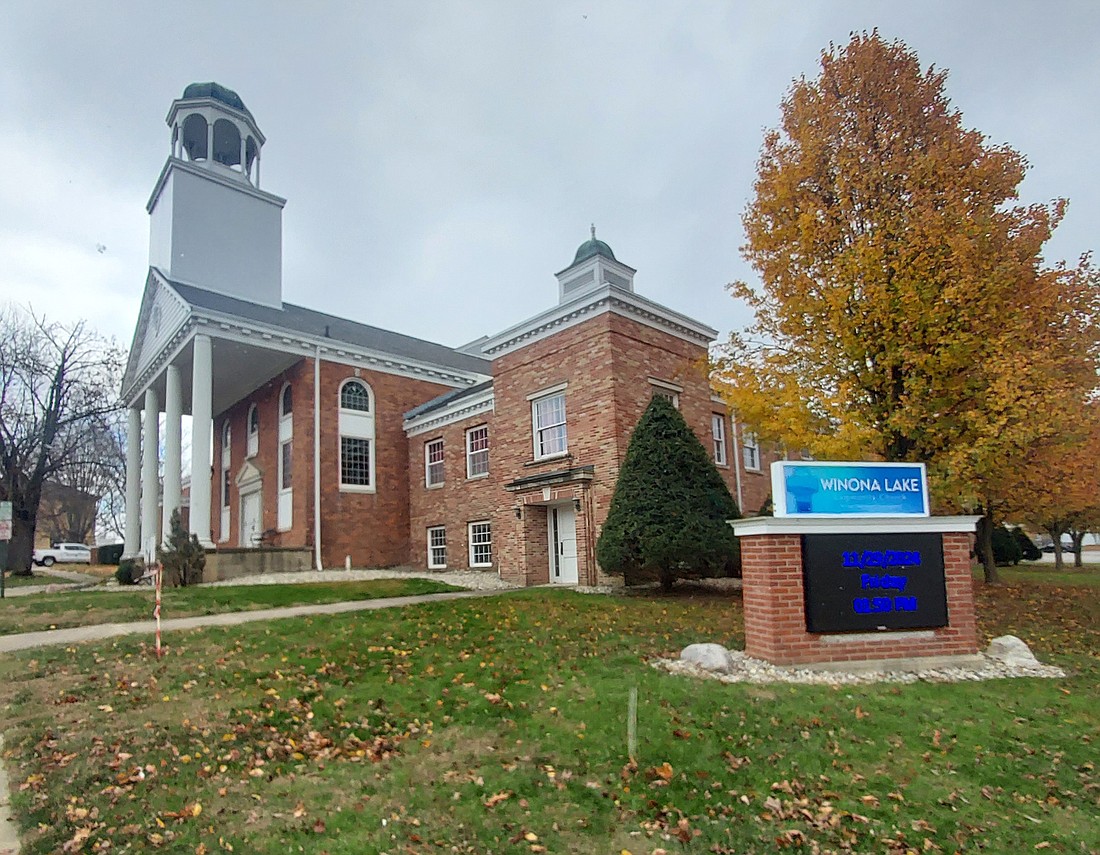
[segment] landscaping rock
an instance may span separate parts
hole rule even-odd
[[[730,672],[732,666],[730,653],[724,646],[714,643],[697,643],[685,647],[680,654],[680,661],[691,663],[705,670],[724,674]]]
[[[1037,667],[1041,665],[1031,651],[1027,644],[1017,637],[1012,635],[1007,635],[992,639],[986,651],[986,655],[1007,665],[1015,667]]]

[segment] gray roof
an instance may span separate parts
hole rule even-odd
[[[447,406],[464,398],[473,396],[485,390],[493,388],[493,380],[488,380],[472,386],[450,391],[426,402],[406,412],[404,418],[409,420]]]
[[[460,352],[450,347],[312,310],[284,302],[281,308],[263,306],[164,278],[192,307],[220,313],[305,335],[323,338],[408,359],[458,370],[489,375],[491,360]]]

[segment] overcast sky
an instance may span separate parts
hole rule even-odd
[[[284,300],[452,345],[500,330],[555,303],[555,273],[568,265],[592,222],[621,262],[637,268],[637,291],[727,333],[750,319],[723,289],[727,281],[756,278],[740,256],[741,225],[764,129],[778,124],[778,104],[794,77],[816,75],[821,48],[871,27],[916,49],[923,63],[949,68],[948,93],[970,126],[1025,153],[1033,167],[1021,190],[1026,203],[1069,197],[1069,213],[1048,249],[1047,260],[1072,260],[1095,245],[1100,208],[1098,85],[1100,77],[1100,4],[1092,2],[809,2],[805,3],[469,0],[458,2],[277,3],[17,2],[5,2],[0,38],[0,299],[20,301],[59,320],[82,319],[128,346],[146,275],[148,240],[146,202],[169,150],[168,107],[190,82],[214,80],[238,92],[266,135],[261,187],[288,199],[284,214]]]

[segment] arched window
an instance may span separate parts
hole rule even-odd
[[[255,456],[258,452],[259,418],[258,408],[254,404],[249,408],[247,422],[247,450],[246,455],[249,457]]]
[[[340,408],[344,410],[371,412],[369,388],[362,382],[358,380],[347,380],[341,388],[340,397]]]
[[[198,113],[187,116],[182,125],[182,145],[190,161],[202,161],[207,159],[208,133],[208,125],[206,119]]]
[[[352,378],[342,382],[339,395],[340,489],[346,491],[374,492],[375,454],[374,442],[375,434],[373,396],[369,386],[361,380]]]
[[[226,119],[219,119],[214,122],[213,146],[214,150],[213,159],[218,163],[228,166],[240,165],[241,157],[241,143],[240,132],[234,123]]]
[[[221,438],[220,495],[221,502],[220,509],[220,519],[219,538],[222,542],[228,540],[230,523],[231,483],[231,423],[228,418],[224,421]]]
[[[292,524],[293,492],[293,427],[292,390],[290,385],[286,383],[280,393],[279,404],[278,437],[279,441],[278,480],[277,528],[282,531],[290,529]]]

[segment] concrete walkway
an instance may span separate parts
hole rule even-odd
[[[392,608],[425,603],[498,595],[514,589],[477,590],[319,604],[314,604],[161,620],[162,632],[214,626],[231,626],[260,621],[281,619],[312,615],[335,614]],[[51,645],[65,645],[135,634],[153,635],[156,628],[155,620],[107,624],[0,636],[0,653],[22,650]]]

